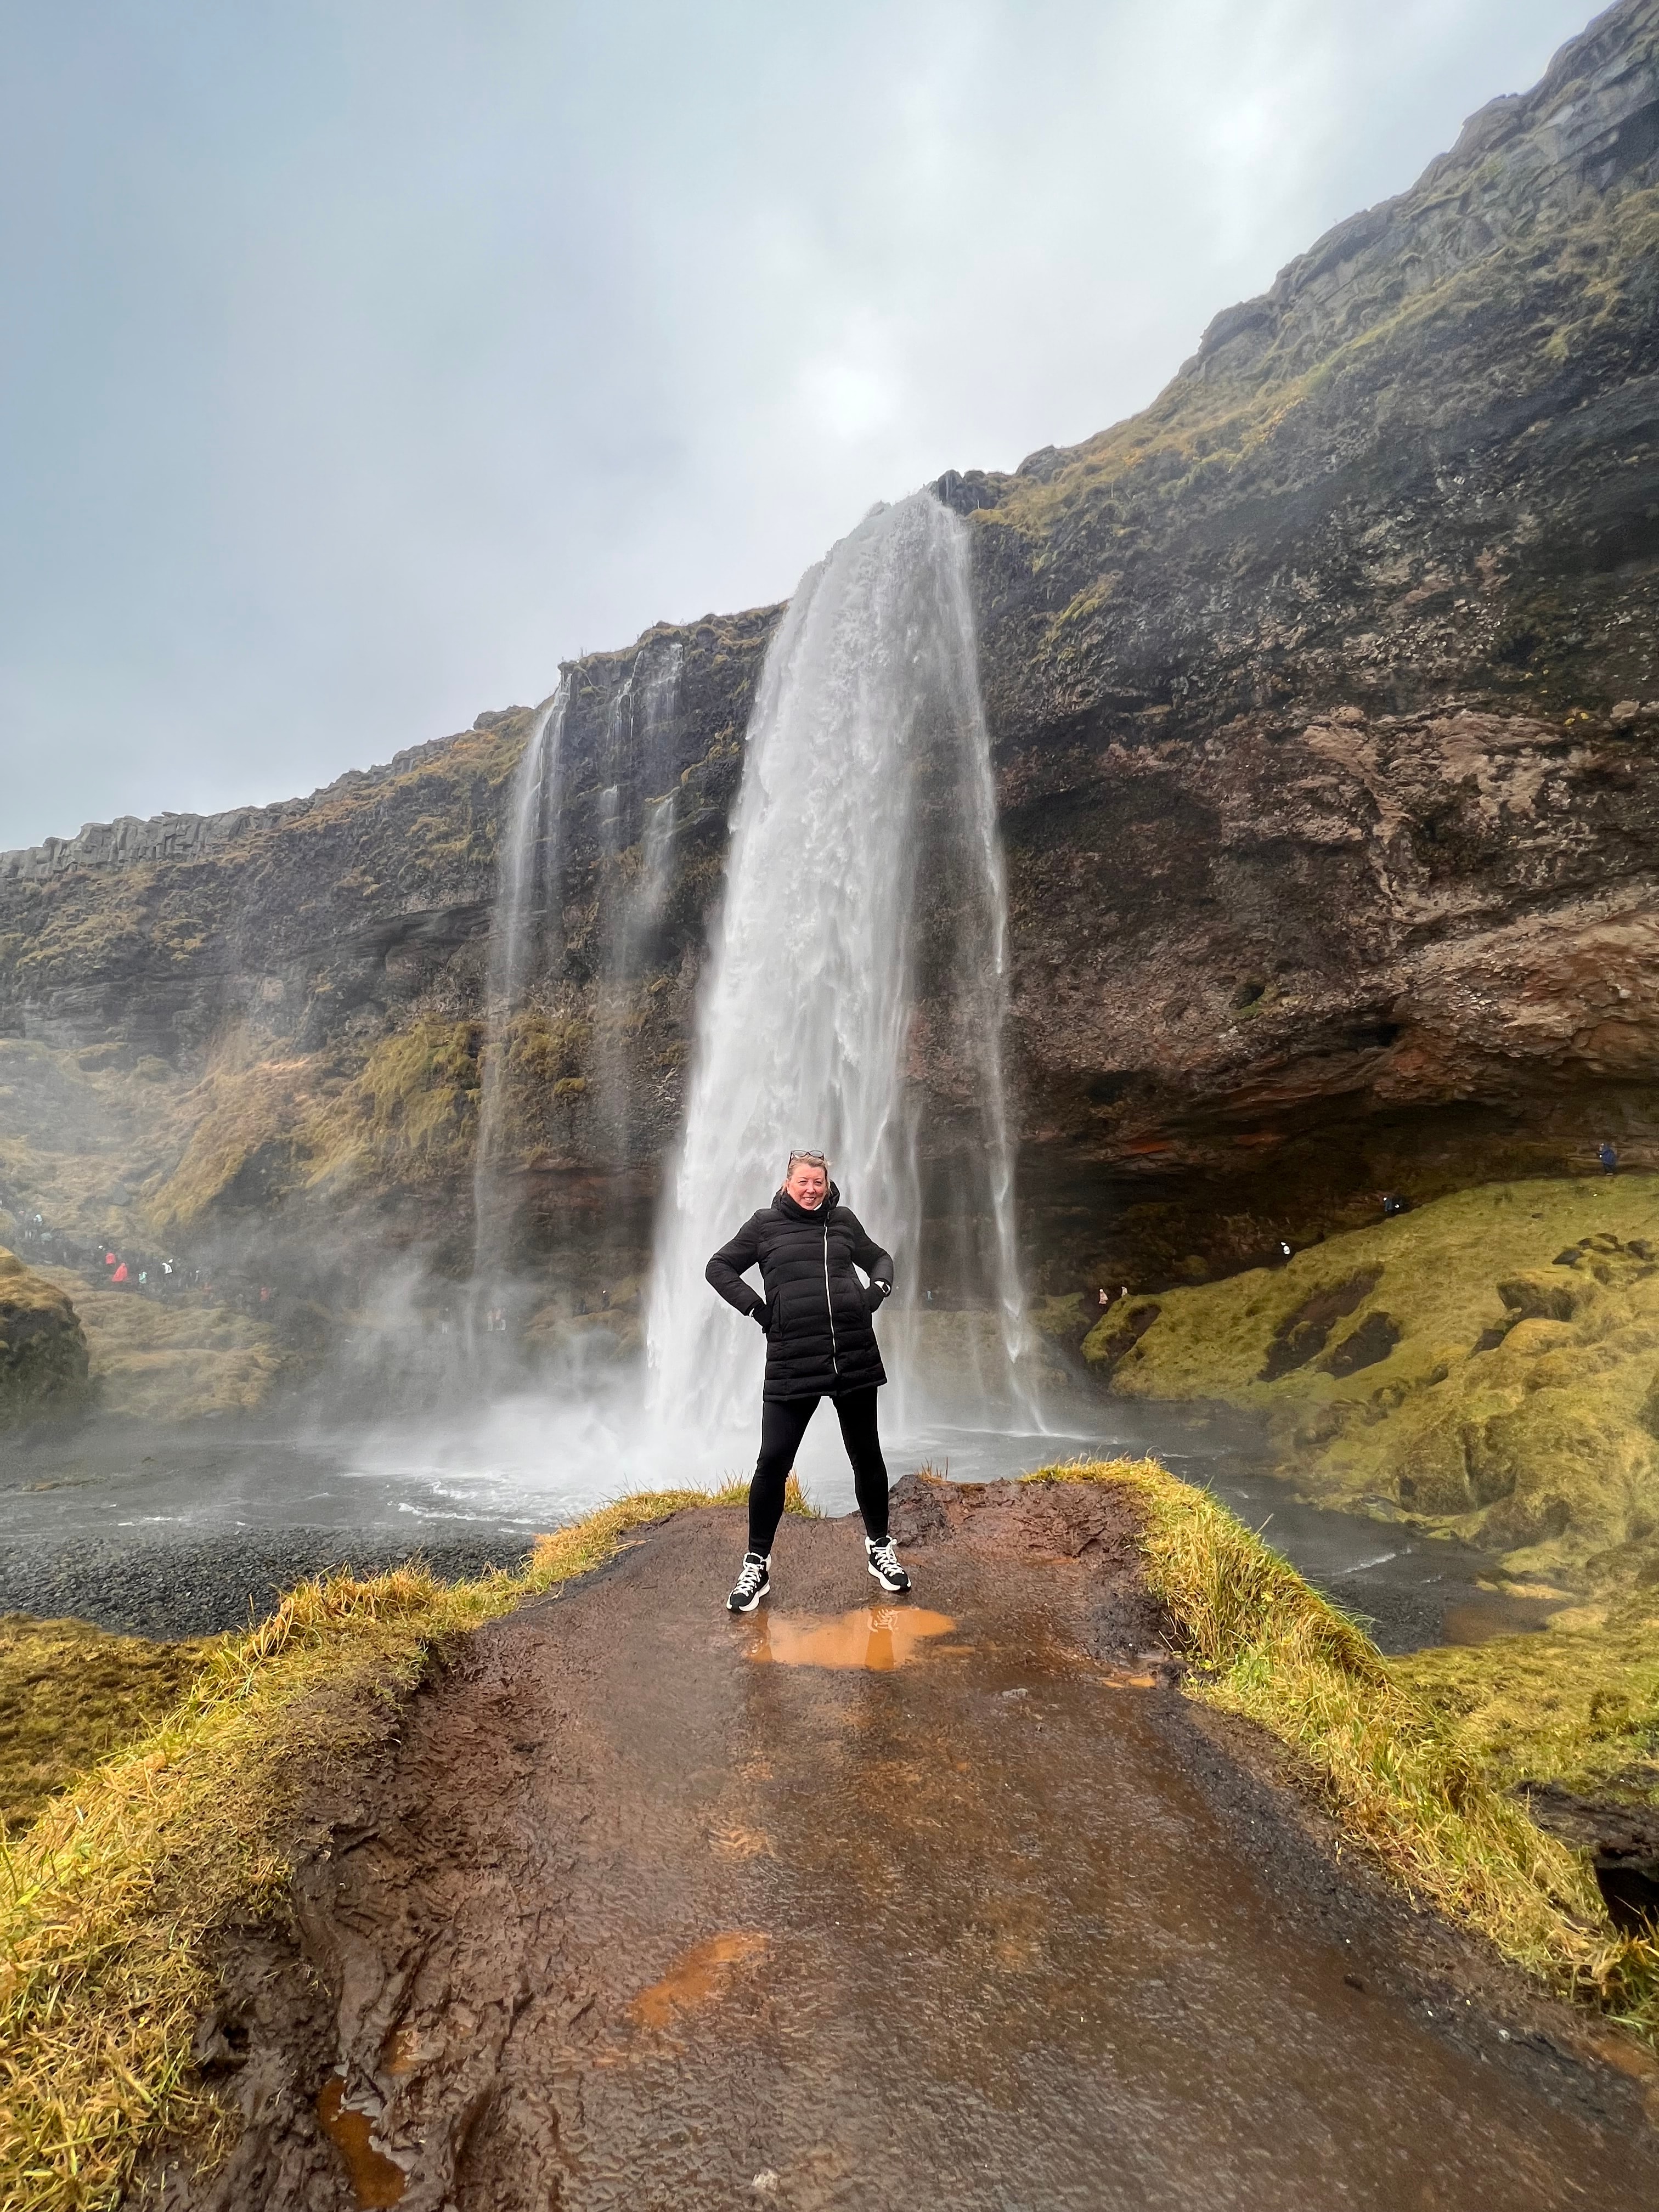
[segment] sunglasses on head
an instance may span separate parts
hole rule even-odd
[[[829,1164],[827,1155],[818,1151],[792,1151],[788,1158],[788,1166],[791,1170],[795,1164],[802,1163],[814,1165],[827,1170]]]

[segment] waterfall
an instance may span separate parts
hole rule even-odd
[[[680,1158],[660,1215],[648,1334],[653,1400],[663,1422],[721,1431],[753,1425],[764,1346],[705,1284],[706,1257],[775,1192],[792,1146],[827,1149],[843,1200],[896,1257],[898,1291],[880,1326],[884,1359],[901,1397],[945,1399],[960,1420],[1031,1415],[1023,1383],[1024,1322],[1014,1237],[1012,1164],[1000,1048],[1006,988],[1006,901],[968,579],[966,526],[928,494],[873,514],[805,577],[769,650],[750,726],[724,904],[699,1005],[696,1056]]]
[[[641,1022],[641,972],[665,907],[678,786],[669,743],[678,704],[684,649],[678,640],[652,637],[628,661],[594,720],[579,721],[571,683],[563,683],[538,714],[517,770],[507,811],[489,947],[478,1133],[474,1174],[474,1280],[493,1311],[522,1266],[515,1248],[514,1202],[523,1188],[507,1165],[574,1144],[597,1168],[609,1193],[603,1218],[611,1236],[627,1234],[629,1179],[643,1138],[629,1054]]]
[[[561,783],[568,691],[563,683],[539,711],[515,774],[498,873],[499,887],[490,931],[479,1116],[474,1170],[474,1282],[488,1289],[500,1280],[511,1262],[506,1221],[508,1200],[501,1170],[517,1021],[522,1014],[528,987],[562,959],[562,809]]]
[[[641,650],[611,700],[605,719],[604,771],[613,779],[602,794],[601,827],[605,855],[605,915],[601,958],[596,980],[597,1104],[607,1164],[623,1176],[634,1166],[641,1133],[629,1048],[638,1026],[641,970],[666,901],[678,784],[663,750],[678,706],[684,649],[678,640],[653,641]]]

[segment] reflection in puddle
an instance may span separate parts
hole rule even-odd
[[[877,1606],[857,1607],[831,1621],[762,1616],[750,1655],[754,1659],[794,1666],[890,1671],[908,1661],[925,1640],[949,1634],[957,1626],[951,1617],[919,1607]]]
[[[665,2029],[677,2016],[698,2008],[717,1996],[735,1968],[763,1955],[770,1940],[763,1931],[739,1930],[722,1933],[691,1948],[665,1978],[639,1993],[629,2008],[629,2016],[640,2026],[652,2029]]]
[[[407,2178],[400,2167],[372,2146],[370,2121],[368,2115],[344,2106],[344,2078],[336,2074],[325,2084],[316,2102],[319,2122],[344,2160],[356,2204],[368,2212],[398,2205],[407,2186]]]

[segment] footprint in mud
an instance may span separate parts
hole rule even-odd
[[[660,2032],[714,2000],[726,1989],[737,1968],[762,1958],[769,1945],[769,1936],[761,1930],[735,1930],[715,1936],[688,1951],[665,1977],[641,1991],[629,2006],[629,2015],[636,2026]]]
[[[750,1658],[783,1665],[889,1672],[908,1662],[927,1640],[950,1634],[957,1625],[952,1618],[923,1607],[859,1607],[834,1620],[762,1616],[754,1625]]]

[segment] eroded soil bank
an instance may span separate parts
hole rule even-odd
[[[787,1523],[767,1615],[733,1622],[717,1608],[742,1538],[732,1510],[687,1512],[647,1533],[607,1568],[475,1635],[453,1669],[416,1700],[378,1766],[312,1807],[317,1839],[297,1881],[301,1951],[249,1934],[227,1961],[227,1999],[200,2047],[226,2069],[246,2124],[228,2166],[210,2182],[163,2181],[170,2206],[486,2208],[912,2207],[1248,2208],[1254,2212],[1650,2205],[1659,2190],[1659,2142],[1635,2081],[1594,2056],[1597,2033],[1336,1861],[1316,1821],[1267,1775],[1260,1753],[1180,1698],[1140,1577],[1128,1500],[1096,1486],[952,1487],[909,1482],[897,1518],[917,1588],[908,1606],[872,1606],[855,1522]],[[944,1615],[907,1636],[896,1615]]]

